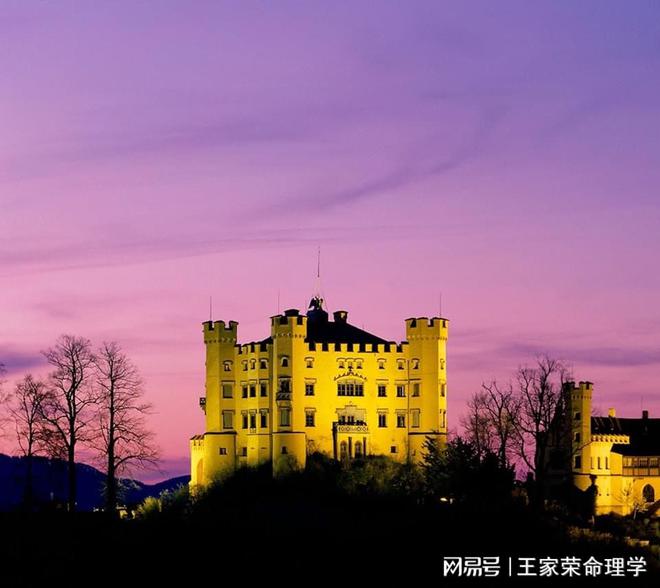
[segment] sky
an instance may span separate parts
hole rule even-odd
[[[593,380],[595,409],[617,408],[618,416],[660,415],[660,270],[660,4],[654,1],[340,2],[98,1],[1,0],[0,5],[0,361],[7,366],[9,387],[26,372],[47,373],[40,353],[64,333],[120,342],[141,370],[154,411],[150,419],[164,456],[160,471],[138,474],[148,480],[188,473],[188,439],[205,428],[198,400],[204,393],[204,350],[201,330],[213,296],[213,319],[237,320],[242,343],[268,336],[270,316],[282,308],[305,308],[315,289],[317,248],[321,246],[322,286],[329,310],[348,309],[349,321],[389,340],[404,339],[404,318],[439,314],[451,320],[448,347],[448,416],[450,429],[457,430],[466,401],[486,380],[506,381],[516,369],[545,352],[568,363],[576,380]]]

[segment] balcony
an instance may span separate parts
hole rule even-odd
[[[334,425],[335,431],[338,433],[360,433],[367,434],[369,433],[369,429],[366,423],[362,422],[348,423],[335,422]]]

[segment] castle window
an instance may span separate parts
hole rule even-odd
[[[575,412],[574,415],[574,420],[576,421],[580,421],[581,419],[581,413],[579,412]]]
[[[414,428],[419,428],[420,426],[420,410],[411,410],[411,427]]]
[[[576,432],[574,435],[574,442],[579,443],[581,438],[581,436],[579,432]]]
[[[346,441],[342,441],[340,444],[340,460],[344,460],[348,458],[348,446]]]
[[[386,384],[378,384],[378,397],[386,397],[387,394],[386,393],[387,388]]]
[[[348,366],[349,371],[353,369],[353,361],[349,360],[347,363],[347,368]]]
[[[248,452],[248,448],[246,447],[242,447],[241,451],[241,455],[242,457],[246,457]]]
[[[391,445],[390,451],[392,454],[396,454],[397,452],[397,446],[393,445],[392,447]]]
[[[441,428],[445,428],[446,426],[446,409],[445,411],[444,409],[440,411],[440,424]]]
[[[251,398],[256,397],[256,384],[251,384],[249,388],[249,395]]]
[[[291,391],[290,382],[289,378],[280,378],[279,383],[278,400],[289,400]]]
[[[222,415],[223,419],[223,428],[226,429],[232,429],[233,427],[233,412],[231,411],[223,411]]]
[[[305,426],[308,427],[315,427],[315,411],[313,410],[306,410],[305,413]]]
[[[280,426],[284,427],[288,427],[291,426],[290,409],[288,408],[284,408],[280,409]]]
[[[397,388],[396,386],[397,392],[397,397],[404,397],[406,396],[405,391],[405,384],[397,384]]]
[[[308,383],[305,383],[305,395],[308,396],[314,396],[315,394],[314,383],[310,382],[306,382]]]
[[[355,458],[361,458],[363,454],[362,442],[358,441],[356,441],[355,446],[355,450],[354,454]]]
[[[411,360],[411,365],[412,369],[416,370],[419,369],[419,359],[414,358],[414,359]]]
[[[267,383],[265,382],[261,382],[260,385],[260,396],[263,397],[267,397]]]
[[[363,364],[362,360],[357,360],[356,363],[356,368],[359,370],[361,370],[363,366]]]
[[[268,363],[266,359],[260,359],[260,369],[267,369],[268,367]]]
[[[283,356],[280,361],[281,367],[289,367],[289,361],[288,357],[284,356]]]
[[[345,363],[343,359],[339,359],[341,360],[338,360],[338,368],[340,369],[344,369],[345,367]]]
[[[223,398],[232,398],[233,396],[233,385],[230,383],[224,383],[222,386],[222,394]]]
[[[360,381],[347,380],[345,381],[338,382],[337,387],[337,396],[364,396],[364,384]]]
[[[281,449],[281,454],[285,455],[288,454],[288,450],[286,446],[282,446]]]
[[[420,395],[420,383],[418,382],[414,382],[413,385],[412,396],[415,397],[419,397]]]
[[[313,368],[313,362],[314,364],[313,358],[306,358],[305,363],[306,361],[306,367],[309,368]]]
[[[600,471],[601,467],[601,457],[599,457],[601,456],[597,457],[597,467]]]
[[[445,383],[441,383],[440,386],[440,395],[441,397],[445,397],[446,395],[446,385]]]
[[[252,369],[252,370],[256,368],[256,359],[251,359],[250,362],[250,369]]]
[[[232,362],[230,361],[224,361],[223,364],[223,368],[225,372],[230,372],[232,368]]]
[[[242,398],[247,398],[248,396],[248,386],[246,385],[242,385]]]
[[[386,428],[387,426],[387,414],[383,413],[379,413],[378,416],[378,427],[381,428]]]
[[[581,460],[581,456],[575,456],[574,459],[574,469],[581,469],[582,465]]]
[[[440,359],[439,363],[440,369],[440,370],[444,370],[446,364],[445,359]]]
[[[650,503],[655,502],[655,492],[653,487],[649,484],[648,484],[644,486],[642,494],[643,494],[643,498],[646,503]]]
[[[243,413],[242,416],[242,427],[243,429],[247,429],[248,427],[248,417],[247,413]]]
[[[398,428],[405,428],[406,426],[406,419],[405,414],[398,413],[396,417],[397,427]]]
[[[385,359],[378,359],[378,369],[383,370],[385,369]]]
[[[403,360],[397,360],[397,369],[400,370],[404,370],[405,368],[405,361]]]
[[[262,411],[260,415],[260,427],[263,428],[267,428],[268,426],[267,411]]]
[[[250,427],[251,429],[255,429],[256,427],[256,414],[250,414]]]
[[[247,360],[243,360],[245,361],[242,361],[242,367],[243,371],[247,371],[248,369],[248,364]]]
[[[608,470],[609,468],[609,459],[606,455],[605,460],[605,469]]]
[[[227,455],[227,448],[223,447],[219,448],[219,455]]]

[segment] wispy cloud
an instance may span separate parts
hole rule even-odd
[[[145,240],[126,239],[122,234],[113,234],[111,239],[94,242],[82,241],[54,247],[49,243],[24,245],[14,242],[11,247],[7,246],[0,249],[1,278],[38,272],[112,266],[124,266],[169,259],[201,256],[239,250],[286,247],[299,245],[350,241],[357,242],[374,239],[402,239],[433,228],[419,225],[373,226],[294,228],[290,227],[253,232],[233,231],[227,237],[202,240],[183,234]],[[58,309],[45,308],[51,312]]]
[[[13,375],[43,366],[46,362],[40,353],[33,353],[17,350],[8,346],[0,346],[0,364],[3,364],[7,371],[8,375]]]
[[[428,177],[448,173],[475,160],[485,151],[488,140],[508,110],[502,106],[492,106],[482,111],[474,128],[467,138],[443,157],[438,157],[434,153],[442,143],[439,137],[434,137],[433,141],[416,144],[404,158],[405,162],[389,172],[380,176],[340,190],[329,191],[324,187],[316,197],[301,196],[260,210],[260,214],[275,216],[285,215],[296,211],[300,212],[321,211],[379,196],[385,196],[396,190],[413,184]]]

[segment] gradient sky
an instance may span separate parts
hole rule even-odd
[[[437,314],[440,291],[443,315],[452,320],[448,350],[450,428],[456,428],[466,400],[486,378],[504,378],[543,351],[564,359],[573,367],[575,378],[595,381],[594,403],[602,412],[615,405],[622,416],[638,416],[642,406],[660,417],[660,189],[660,4],[656,2],[378,2],[56,1],[3,0],[0,4],[0,360],[8,366],[10,383],[27,371],[44,372],[40,352],[64,332],[121,342],[143,371],[165,460],[157,478],[188,472],[188,437],[204,430],[197,398],[203,395],[204,357],[201,328],[213,295],[215,319],[239,320],[239,338],[244,342],[267,336],[280,291],[281,308],[304,308],[314,290],[317,244],[322,248],[322,286],[330,309],[347,308],[350,321],[388,339],[403,339],[405,317]]]

